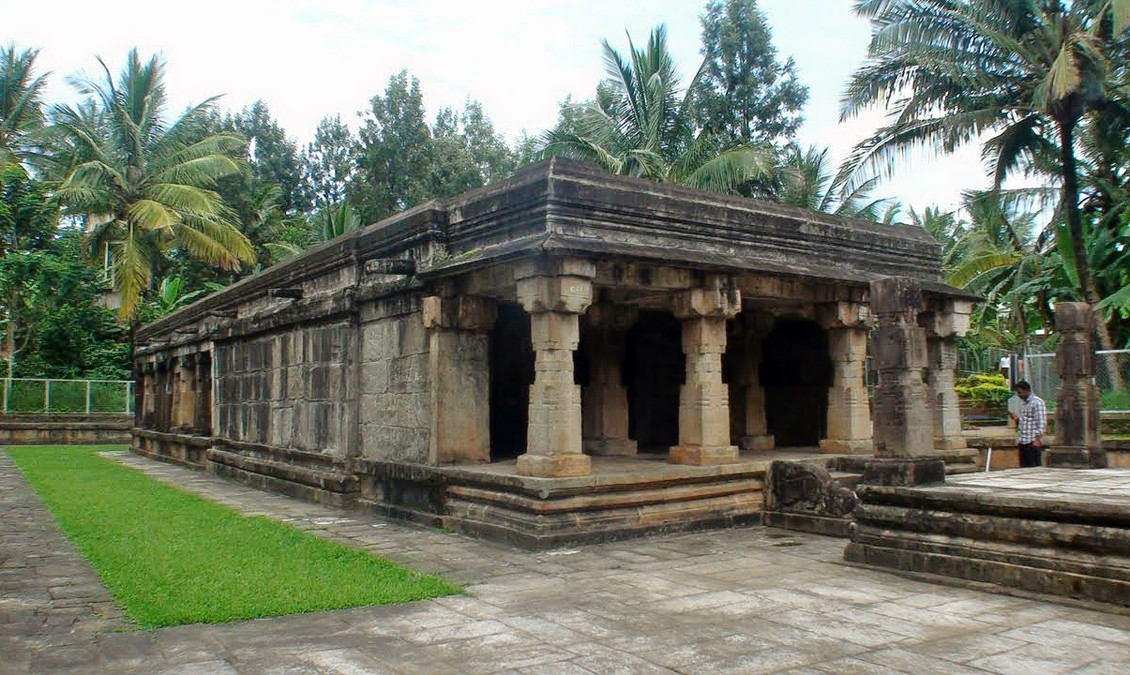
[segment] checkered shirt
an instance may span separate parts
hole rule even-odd
[[[1022,403],[1018,416],[1017,433],[1017,444],[1031,444],[1036,437],[1042,435],[1047,426],[1047,415],[1045,403],[1042,399],[1034,394],[1030,394],[1027,400]]]

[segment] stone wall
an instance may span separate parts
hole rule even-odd
[[[431,415],[428,337],[416,297],[377,302],[362,312],[360,370],[360,418],[361,454],[365,459],[381,461],[428,463],[430,438]]]
[[[130,429],[133,415],[102,413],[89,415],[71,414],[9,414],[0,416],[0,445],[49,444],[118,444],[130,442]]]
[[[324,325],[296,327],[291,330],[216,345],[217,375],[216,415],[218,439],[279,447],[343,457],[353,454],[352,432],[355,428],[357,395],[352,376],[356,350],[356,328],[347,321]]]

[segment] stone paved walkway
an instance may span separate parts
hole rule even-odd
[[[959,673],[1130,673],[1130,617],[1020,598],[930,584],[841,564],[843,541],[759,528],[677,535],[538,553],[517,551],[453,534],[406,526],[263,493],[184,469],[121,453],[116,458],[155,477],[247,513],[263,514],[467,585],[467,595],[399,605],[283,617],[223,625],[196,625],[150,631],[114,632],[91,618],[63,627],[18,619],[3,624],[0,670],[45,672],[246,673],[650,673],[654,672]],[[5,456],[0,465],[5,506],[24,514],[10,523],[6,509],[1,550],[3,569],[33,569],[4,579],[4,598],[32,596],[50,575],[21,562],[37,546],[68,556],[40,506],[38,515],[29,492]],[[71,562],[63,575],[80,587],[90,584],[89,567]],[[66,607],[39,594],[35,606],[46,617]],[[56,640],[67,649],[54,656]]]

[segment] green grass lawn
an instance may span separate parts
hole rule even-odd
[[[213,623],[276,615],[410,601],[461,592],[459,588],[435,577],[417,573],[355,549],[307,534],[292,527],[261,517],[245,517],[231,510],[156,481],[135,470],[96,455],[99,451],[122,449],[114,446],[37,446],[6,449],[53,514],[63,531],[91,563],[127,614],[143,628],[203,622]]]

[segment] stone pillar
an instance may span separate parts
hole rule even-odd
[[[180,430],[191,430],[195,424],[196,389],[195,385],[197,361],[195,353],[179,357],[173,360],[174,377],[173,428]]]
[[[726,320],[740,311],[740,295],[736,289],[700,289],[689,289],[678,297],[675,306],[675,316],[682,320],[682,345],[686,360],[686,379],[680,390],[679,445],[670,449],[669,462],[679,464],[706,465],[733,463],[739,460],[738,447],[730,445],[728,386],[722,380],[721,358],[726,346]]]
[[[873,429],[865,377],[868,334],[874,322],[869,307],[858,303],[838,302],[818,307],[819,322],[828,332],[830,355],[833,367],[833,381],[828,393],[828,403],[826,423],[826,437],[820,441],[820,450],[825,453],[846,454],[870,454],[873,450],[872,435]]]
[[[918,280],[904,277],[890,277],[871,282],[870,299],[871,309],[878,319],[878,327],[873,337],[874,356],[879,376],[878,388],[875,392],[874,439],[876,459],[868,462],[863,478],[863,482],[887,485],[910,485],[944,481],[945,468],[934,447],[932,415],[927,407],[927,393],[924,376],[927,363],[925,330],[918,325],[917,318],[924,302]]]
[[[628,438],[629,414],[627,390],[622,383],[621,363],[625,352],[626,332],[636,320],[638,312],[633,306],[620,306],[606,303],[592,306],[588,311],[589,329],[586,347],[590,360],[590,382],[582,391],[583,444],[584,452],[591,455],[633,455],[637,453],[637,442]]]
[[[762,340],[772,330],[773,316],[751,312],[741,312],[738,316],[739,329],[737,335],[739,350],[732,390],[742,397],[742,419],[737,420],[742,434],[739,438],[739,448],[744,451],[765,451],[773,449],[775,442],[774,436],[768,433],[765,406],[765,389],[761,386],[759,373],[762,357]]]
[[[929,405],[932,409],[935,447],[943,452],[967,447],[961,426],[961,413],[954,385],[958,357],[957,339],[967,333],[972,304],[968,301],[944,300],[939,307],[920,316],[920,323],[925,327],[927,343],[927,362],[926,381]]]
[[[1061,334],[1056,356],[1060,384],[1056,393],[1055,426],[1054,432],[1055,444],[1045,452],[1045,464],[1050,467],[1075,468],[1106,468],[1107,457],[1101,443],[1100,428],[1099,397],[1093,381],[1094,373],[1094,352],[1092,340],[1093,321],[1091,308],[1087,303],[1065,302],[1056,304],[1055,327]]]
[[[488,333],[498,315],[495,301],[475,296],[431,297],[422,298],[421,306],[423,323],[428,332],[431,422],[429,449],[429,463],[434,465],[461,462],[484,463],[490,461],[490,431]]]
[[[577,260],[535,261],[521,266],[515,272],[519,302],[530,315],[532,346],[535,352],[535,382],[530,386],[527,451],[516,460],[519,475],[543,477],[565,477],[591,474],[591,459],[582,452],[581,388],[574,383],[573,353],[579,342],[579,314],[587,309],[592,299],[592,281],[596,267],[590,262]]]

